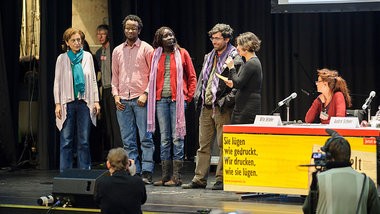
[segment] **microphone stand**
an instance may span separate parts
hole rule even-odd
[[[368,123],[370,120],[371,114],[370,116],[371,109],[370,104],[367,109],[367,112],[368,116],[367,114],[368,118],[367,116],[368,120],[367,119]]]
[[[287,116],[287,122],[289,122],[290,108],[290,104],[289,106],[290,101],[289,103],[290,99],[287,103],[286,101]]]
[[[277,106],[269,115],[271,115],[277,111],[281,106]]]

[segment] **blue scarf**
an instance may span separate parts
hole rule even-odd
[[[67,53],[70,60],[73,74],[74,88],[74,95],[76,99],[78,96],[78,91],[81,97],[82,95],[83,97],[85,90],[85,80],[82,67],[81,65],[81,61],[83,57],[83,49],[81,48],[79,52],[76,54],[73,53],[70,49]]]

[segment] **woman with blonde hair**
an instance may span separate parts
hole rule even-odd
[[[314,101],[311,106],[306,115],[305,120],[306,123],[317,123],[328,124],[331,117],[346,117],[346,106],[350,107],[352,106],[348,88],[345,80],[340,76],[336,70],[332,70],[326,68],[318,70],[318,81],[316,81],[317,90],[321,93]]]

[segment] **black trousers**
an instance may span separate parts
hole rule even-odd
[[[110,88],[105,88],[107,89],[103,89],[102,98],[103,108],[102,121],[104,125],[105,123],[106,128],[105,149],[107,150],[118,147],[123,147],[120,131],[119,125],[117,120],[116,111],[116,106],[111,91],[113,90]]]

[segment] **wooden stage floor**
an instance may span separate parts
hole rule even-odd
[[[234,192],[216,191],[210,189],[216,180],[214,174],[210,174],[207,189],[193,189],[185,190],[179,187],[159,187],[147,185],[148,200],[142,207],[143,213],[227,213],[237,211],[241,213],[269,214],[274,213],[291,214],[302,213],[303,198],[298,196],[272,195],[268,197],[261,196],[253,198],[248,198],[242,199],[242,194],[238,194]],[[59,174],[59,170],[48,170],[22,169],[11,172],[4,169],[0,171],[0,213],[7,213],[12,212],[12,214],[23,213],[47,213],[48,209],[37,204],[37,199],[42,196],[51,195],[53,186],[53,178]],[[100,213],[98,209],[82,209],[61,208],[50,213]],[[183,176],[184,183],[190,182],[194,174],[194,164],[186,161]],[[156,163],[153,179],[155,181],[159,179],[161,174],[160,166]],[[103,166],[96,166],[97,170]]]

